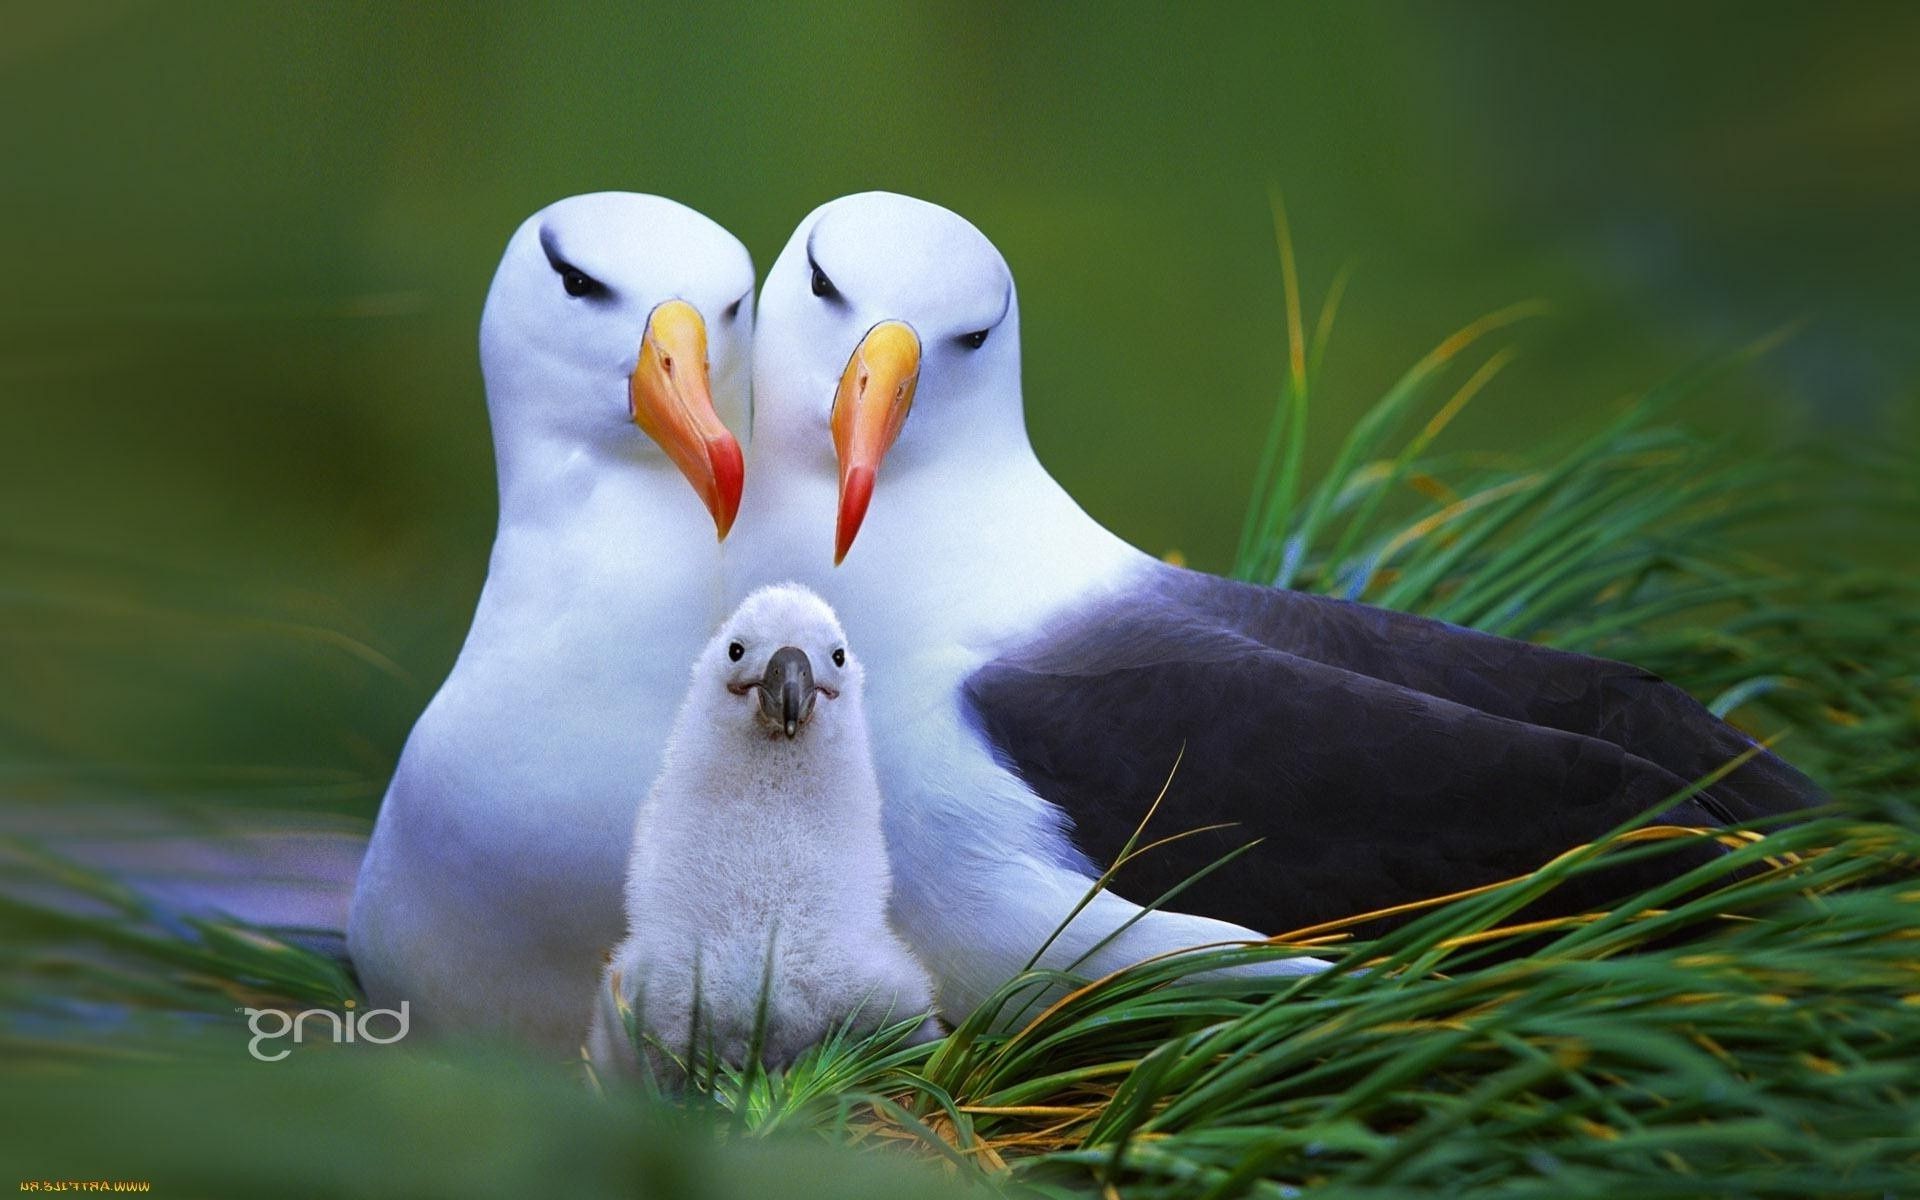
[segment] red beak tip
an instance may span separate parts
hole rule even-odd
[[[840,506],[836,529],[836,549],[834,563],[836,567],[843,561],[859,531],[869,507],[875,480],[875,471],[869,467],[856,466],[844,470],[840,492]]]
[[[708,439],[708,457],[714,480],[713,512],[719,539],[724,540],[731,528],[738,513],[744,481],[744,465],[742,451],[736,439],[728,433]]]

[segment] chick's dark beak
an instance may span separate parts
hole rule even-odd
[[[780,649],[772,656],[758,685],[762,713],[780,727],[788,739],[794,738],[800,726],[810,718],[814,707],[816,694],[810,660],[804,651],[796,647],[787,646]]]

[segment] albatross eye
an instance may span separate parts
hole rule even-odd
[[[728,656],[731,661],[738,661],[744,656],[744,648],[743,644],[737,641],[732,641],[728,648]]]
[[[991,331],[989,328],[963,335],[957,339],[963,346],[970,350],[979,349],[986,341]]]
[[[811,289],[813,296],[827,298],[837,296],[837,289],[824,273],[817,265],[812,265]]]
[[[574,266],[561,255],[552,231],[543,227],[539,234],[540,247],[551,269],[561,277],[566,294],[575,298],[600,298],[608,295],[609,291],[605,285]]]
[[[844,648],[835,648],[832,652],[832,661],[836,667],[844,667],[846,659]]]
[[[561,276],[564,288],[569,296],[580,298],[600,295],[606,291],[603,284],[570,265],[561,264],[556,269]]]

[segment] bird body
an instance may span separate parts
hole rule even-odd
[[[960,1017],[1021,967],[1061,925],[1167,787],[1146,841],[1215,824],[1228,827],[1160,847],[1129,866],[1053,941],[1042,962],[1094,974],[1204,943],[1248,938],[1515,875],[1667,799],[1740,754],[1753,759],[1670,816],[1705,825],[1793,809],[1819,795],[1813,785],[1672,687],[1626,665],[1561,653],[1368,606],[1232,582],[1159,564],[1099,525],[1046,472],[1027,441],[1019,376],[1018,308],[1011,275],[992,244],[954,213],[904,197],[872,192],[825,204],[804,220],[765,278],[756,343],[754,441],[740,534],[728,547],[728,593],[794,576],[821,590],[865,651],[874,680],[870,698],[901,926],[937,978],[944,1013]],[[1236,849],[1257,846],[1153,913],[1140,909]],[[1269,970],[1314,969],[1313,960],[1284,960]]]
[[[1051,937],[1042,965],[1097,975],[1153,956],[1214,943],[1259,939],[1260,929],[1188,910],[1140,914],[1151,894],[1104,891],[1062,930],[1104,866],[1082,849],[1070,814],[1026,783],[985,730],[968,684],[1061,619],[1127,587],[1159,564],[1101,527],[1026,452],[976,464],[965,479],[966,512],[946,504],[956,485],[935,472],[886,480],[855,552],[836,568],[831,561],[833,477],[750,469],[738,533],[727,548],[730,586],[765,578],[795,577],[830,598],[869,665],[868,695],[895,879],[894,912],[902,932],[935,975],[942,1014],[959,1020],[1020,971]],[[1132,791],[1103,797],[1098,809],[1138,823],[1173,767],[1181,747],[1175,742],[1160,765],[1161,775]],[[1097,717],[1082,726],[1050,729],[1091,748],[1105,742]],[[1317,959],[1279,959],[1270,970],[1317,970]],[[949,514],[932,533],[940,549],[926,550],[928,511]],[[866,538],[902,554],[869,553]],[[1186,825],[1172,813],[1156,834]]]
[[[719,420],[745,418],[745,347],[751,319],[736,303],[753,282],[745,248],[711,221],[667,200],[611,193],[564,200],[529,219],[510,242],[482,319],[482,356],[500,480],[500,522],[475,618],[453,670],[412,731],[389,788],[357,886],[349,924],[348,949],[373,1002],[408,1000],[422,1030],[508,1037],[559,1056],[576,1051],[603,955],[621,934],[621,890],[637,786],[655,773],[687,663],[724,612],[715,522],[730,522],[739,452]],[[712,338],[711,397],[705,361]]]
[[[767,588],[748,597],[698,659],[659,774],[635,821],[626,891],[628,931],[609,964],[587,1045],[594,1064],[619,1072],[640,1061],[619,1008],[631,1010],[656,1068],[664,1070],[708,1039],[720,1060],[742,1065],[760,1026],[767,1063],[782,1065],[850,1019],[856,1031],[924,1015],[932,1006],[931,981],[888,923],[890,874],[862,701],[862,674],[830,609],[802,587]],[[783,683],[792,700],[784,728],[772,707]]]

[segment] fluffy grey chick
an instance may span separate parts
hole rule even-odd
[[[740,1066],[748,1056],[765,991],[762,1061],[782,1066],[851,1017],[856,1032],[928,1014],[933,1007],[931,978],[888,923],[890,873],[862,698],[862,672],[830,607],[810,590],[791,584],[766,587],[748,596],[698,657],[656,781],[637,818],[626,891],[627,936],[611,955],[586,1043],[590,1059],[602,1077],[635,1071],[644,1053],[661,1079],[677,1078],[690,1048]],[[919,1040],[939,1036],[939,1025],[929,1016],[914,1034]]]

